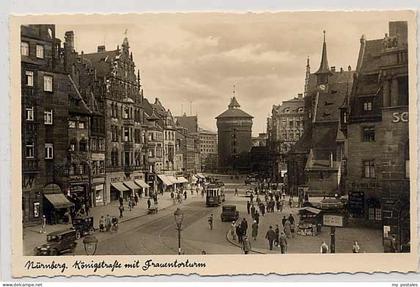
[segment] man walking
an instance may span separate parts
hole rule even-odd
[[[279,242],[280,232],[279,225],[276,224],[275,232],[276,236],[274,243],[274,245],[278,247],[279,246]]]
[[[276,235],[272,228],[272,226],[269,226],[269,230],[267,232],[265,237],[269,242],[269,250],[272,250],[273,248],[273,244],[276,237]]]
[[[250,214],[250,208],[251,206],[250,201],[247,201],[247,213]]]
[[[46,233],[46,226],[47,220],[46,222],[46,217],[44,214],[42,217],[42,223],[41,228],[39,232],[40,233]]]
[[[241,226],[241,224],[238,224],[236,227],[236,233],[238,238],[238,242],[241,244],[242,243],[243,233]]]
[[[260,216],[257,210],[256,212],[255,210],[254,219],[257,223],[258,225],[259,223],[259,216]]]
[[[242,234],[244,235],[248,234],[247,233],[248,224],[247,221],[244,217],[241,223]]]
[[[252,225],[252,237],[254,241],[255,241],[258,234],[258,226],[259,228],[257,221],[256,223],[255,219]]]
[[[256,210],[254,204],[252,204],[250,209],[251,211],[251,216],[254,220]]]
[[[245,235],[243,239],[242,246],[242,248],[244,252],[244,254],[248,254],[250,252],[251,248],[251,244],[247,236]]]
[[[147,203],[148,208],[149,210],[151,206],[151,202],[150,198],[148,198]]]
[[[279,239],[280,249],[281,247],[281,253],[283,254],[287,253],[287,246],[288,244],[286,236],[284,232],[281,232]]]
[[[285,216],[283,216],[282,223],[283,228],[287,220]]]
[[[124,206],[122,205],[119,206],[119,210],[120,216],[118,217],[122,218],[123,216]]]

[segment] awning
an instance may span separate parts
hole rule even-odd
[[[191,180],[192,183],[196,183],[198,179],[195,175],[192,175]]]
[[[188,180],[184,177],[180,176],[182,177],[178,177],[177,179],[179,183],[188,183]]]
[[[202,173],[198,173],[196,174],[198,178],[205,179],[205,177]]]
[[[135,179],[134,182],[138,185],[143,188],[150,188],[150,186],[143,180],[139,179]]]
[[[112,186],[121,192],[128,191],[130,190],[121,182],[114,182],[116,183],[111,183]]]
[[[74,203],[70,202],[65,196],[64,194],[60,193],[57,193],[53,194],[44,194],[45,198],[53,205],[55,209],[68,208],[74,206]]]
[[[168,186],[172,185],[173,184],[166,176],[162,174],[163,175],[158,175],[158,177],[163,183],[164,184]]]
[[[141,187],[134,183],[136,182],[133,181],[126,181],[124,182],[123,182],[125,186],[126,186],[131,189],[136,190],[140,188]]]
[[[322,211],[321,210],[316,208],[310,207],[302,207],[304,208],[300,208],[299,211],[304,210],[310,212],[314,214],[318,214]]]
[[[165,177],[169,178],[167,179],[170,181],[174,184],[180,183],[178,181],[174,176],[169,175]]]

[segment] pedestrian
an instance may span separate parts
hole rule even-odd
[[[241,223],[242,234],[245,235],[247,234],[248,223],[246,219],[244,217]]]
[[[293,199],[291,195],[289,198],[289,208],[292,208],[293,206]]]
[[[234,196],[238,196],[238,189],[236,188],[235,187]]]
[[[360,251],[360,247],[357,241],[354,241],[352,248],[352,252],[355,253],[359,253]]]
[[[250,200],[252,204],[254,196],[253,192],[251,192],[250,196]]]
[[[210,214],[209,218],[208,219],[209,227],[211,231],[213,228],[213,214]]]
[[[235,221],[233,221],[231,226],[230,233],[232,237],[233,241],[234,240],[238,239],[236,237],[236,226]]]
[[[119,206],[119,210],[120,216],[118,217],[122,218],[123,216],[124,206],[122,205]]]
[[[267,232],[265,237],[269,242],[269,250],[272,250],[273,248],[273,244],[276,237],[276,235],[272,228],[272,226],[269,226],[269,230]]]
[[[324,254],[327,253],[328,253],[329,249],[328,245],[324,242],[326,241],[323,241],[320,247],[320,253]]]
[[[289,220],[287,219],[284,225],[284,231],[285,233],[287,238],[290,238],[291,234],[291,225]]]
[[[261,213],[263,217],[265,214],[266,209],[264,203],[261,203]]]
[[[295,220],[292,214],[290,213],[289,217],[288,218],[291,224],[293,225],[295,222]]]
[[[276,235],[274,243],[274,244],[277,248],[279,246],[279,242],[280,232],[279,225],[276,224],[276,226],[275,231]]]
[[[132,200],[130,196],[128,202],[129,211],[133,210],[132,209]]]
[[[283,189],[282,196],[283,200],[287,199],[286,198],[286,194],[284,190]]]
[[[258,227],[259,227],[257,222],[255,219],[252,225],[252,237],[255,242],[257,235],[258,237]]]
[[[248,254],[250,252],[251,248],[251,244],[247,236],[246,235],[243,237],[242,248],[244,252],[244,254]]]
[[[391,240],[391,252],[394,253],[398,252],[397,244],[396,240],[396,236],[394,235],[392,235]]]
[[[184,191],[184,200],[188,199],[187,198],[187,193],[188,192]]]
[[[102,232],[104,231],[105,227],[104,216],[101,216],[100,220],[99,221],[99,231]]]
[[[280,210],[280,201],[278,200],[276,200],[276,207],[278,213]]]
[[[282,219],[282,225],[284,229],[285,224],[287,220],[287,219],[284,215]]]
[[[283,210],[284,204],[284,200],[280,200],[280,214]]]
[[[250,201],[247,201],[247,213],[250,214],[250,208],[251,206]]]
[[[105,219],[105,223],[106,231],[109,231],[111,227],[111,219],[108,213]]]
[[[42,215],[42,219],[41,228],[39,232],[40,233],[46,233],[46,222],[47,224],[46,216],[44,215]]]
[[[293,223],[294,224],[290,224],[291,237],[294,238],[295,238],[296,225]]]
[[[256,211],[254,216],[254,220],[258,223],[256,224],[259,224],[259,216],[260,216],[258,212],[259,211]]]
[[[139,198],[136,192],[134,199],[135,200],[135,204],[137,207],[139,199]]]
[[[252,204],[250,210],[251,208],[251,216],[254,220],[256,210],[254,204]]]
[[[241,226],[239,223],[236,227],[236,232],[238,239],[238,241],[241,245],[242,241],[243,233],[241,227]]]
[[[150,198],[148,198],[147,203],[148,208],[149,210],[151,206],[151,202]]]
[[[287,248],[288,244],[286,236],[284,232],[281,232],[279,239],[279,242],[282,255],[283,254],[287,253]]]
[[[123,198],[120,194],[119,200],[119,204],[122,205],[123,205]]]

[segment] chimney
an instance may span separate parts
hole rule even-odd
[[[331,66],[330,70],[331,68],[331,72],[335,72],[336,71],[336,67],[335,66]]]
[[[298,93],[298,99],[302,99],[303,98],[303,94],[302,93]]]
[[[66,32],[65,33],[65,41],[66,47],[67,47],[72,51],[74,51],[74,32],[72,31],[68,31]]]
[[[330,167],[333,168],[334,167],[333,154],[334,153],[330,152]]]
[[[97,52],[105,52],[106,50],[105,49],[105,45],[101,45],[97,47]]]

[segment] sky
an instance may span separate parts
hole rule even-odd
[[[103,16],[93,22],[89,20],[65,23],[56,26],[56,37],[64,40],[65,31],[73,30],[75,34],[75,47],[78,52],[92,53],[96,51],[98,45],[105,45],[107,50],[113,50],[122,43],[126,31],[136,68],[140,70],[144,96],[153,102],[156,97],[176,116],[183,113],[197,115],[200,127],[217,131],[215,117],[227,109],[235,84],[235,95],[242,109],[253,116],[253,136],[266,131],[266,122],[273,106],[292,98],[303,92],[307,56],[310,60],[311,72],[315,72],[319,68],[324,29],[326,36],[329,66],[346,69],[349,65],[355,69],[362,33],[368,40],[382,38],[388,31],[388,21],[400,19],[390,12],[313,12],[295,13],[206,13],[128,14],[117,19],[112,19]]]

